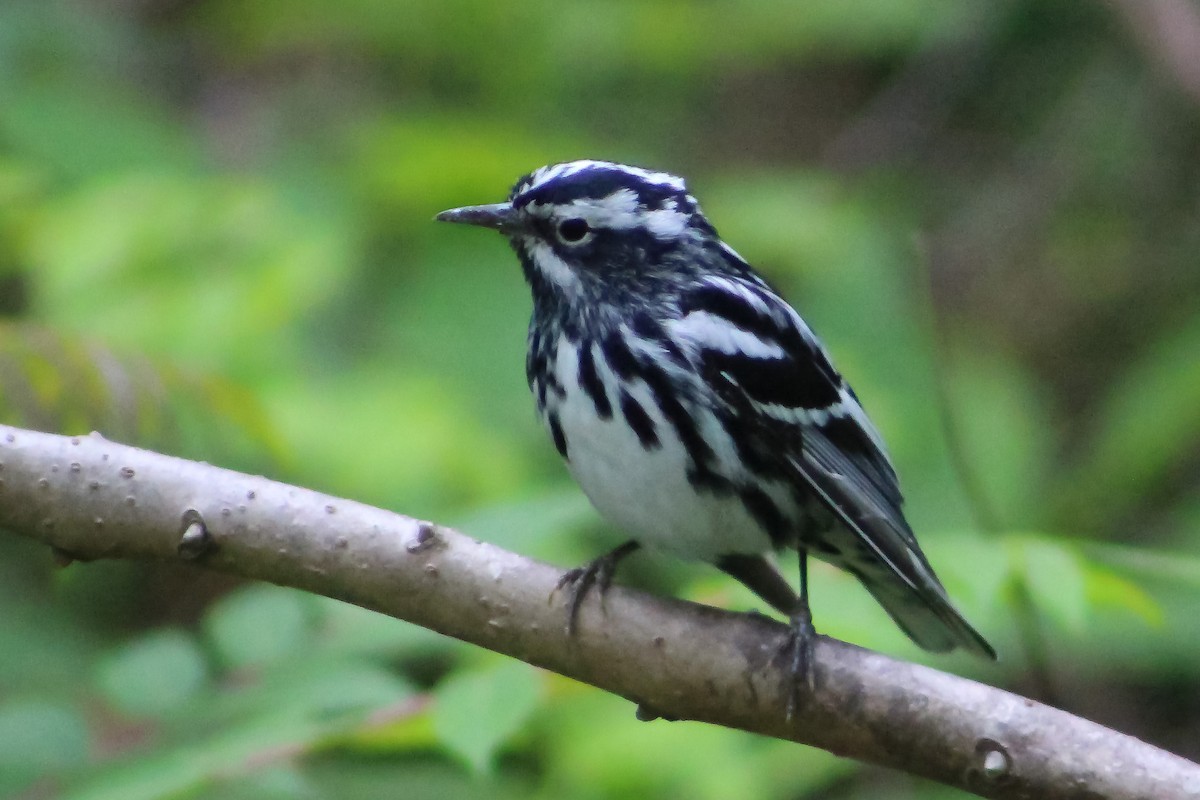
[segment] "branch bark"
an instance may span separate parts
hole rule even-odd
[[[925,776],[990,798],[1165,800],[1200,796],[1200,767],[1128,736],[1007,692],[822,637],[816,646],[816,689],[790,724],[785,718],[784,673],[775,661],[786,629],[775,621],[612,587],[602,607],[593,599],[584,604],[575,637],[566,637],[561,597],[548,603],[560,574],[556,568],[527,559],[440,526],[284,484],[109,442],[98,435],[66,437],[0,426],[0,528],[41,541],[72,558],[190,559],[216,570],[312,591],[397,617],[619,694],[664,717],[702,721],[808,744],[841,755]]]

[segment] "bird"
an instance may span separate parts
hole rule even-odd
[[[563,576],[558,588],[570,589],[566,632],[572,633],[583,599],[592,588],[607,590],[618,562],[642,546],[716,566],[789,619],[788,664],[794,682],[814,686],[813,630],[807,571],[809,555],[845,570],[858,579],[908,637],[926,651],[945,652],[958,648],[992,660],[996,652],[953,606],[902,512],[903,496],[883,439],[820,340],[796,310],[736,251],[722,240],[682,178],[664,172],[602,160],[577,160],[543,166],[518,179],[504,202],[450,209],[435,219],[493,229],[504,235],[517,255],[534,301],[527,338],[526,374],[538,416],[574,479],[601,515],[632,537],[618,548]],[[771,553],[789,549],[799,554],[799,594],[773,564]]]

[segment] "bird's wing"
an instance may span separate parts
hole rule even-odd
[[[681,297],[679,331],[692,336],[694,357],[745,431],[749,419],[753,436],[780,455],[781,471],[802,486],[856,538],[855,552],[842,554],[841,564],[856,574],[912,639],[929,650],[948,650],[958,645],[994,659],[994,652],[951,605],[945,591],[919,547],[901,509],[903,500],[896,474],[880,437],[858,400],[832,364],[824,347],[796,312],[764,283],[725,276],[707,278]]]
[[[768,286],[746,279],[712,276],[682,295],[680,327],[698,344],[694,354],[703,373],[735,387],[753,412],[771,426],[776,435],[790,427],[798,431],[817,428],[853,466],[882,505],[898,514],[903,500],[895,471],[880,436],[855,395],[834,367],[824,347],[800,316]]]

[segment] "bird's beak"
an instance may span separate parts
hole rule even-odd
[[[435,219],[439,221],[466,224],[495,229],[504,233],[511,233],[518,228],[518,216],[511,203],[501,203],[463,207],[444,211],[436,215]]]

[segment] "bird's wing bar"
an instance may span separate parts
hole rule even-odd
[[[691,344],[702,375],[727,377],[741,395],[735,405],[747,405],[746,411],[771,421],[772,427],[822,428],[834,445],[856,464],[864,476],[897,512],[903,500],[897,478],[881,437],[852,391],[834,367],[824,346],[798,314],[766,285],[729,276],[709,277],[681,297],[682,316],[674,331]]]

